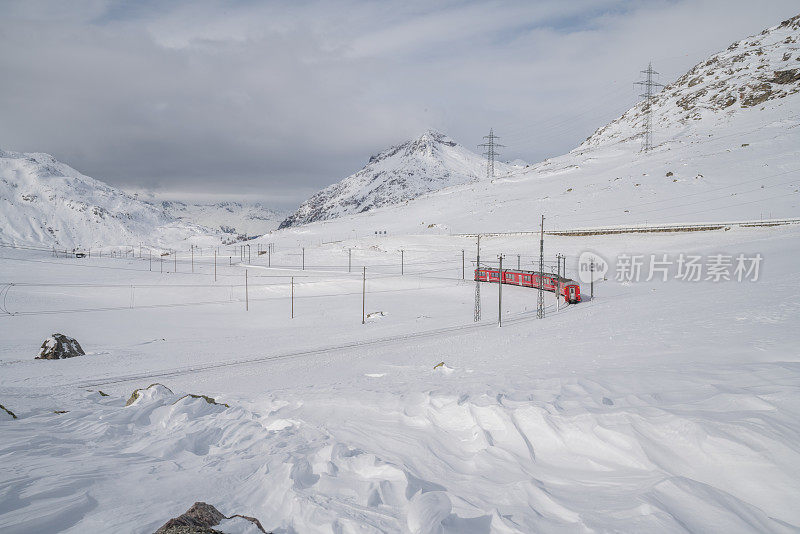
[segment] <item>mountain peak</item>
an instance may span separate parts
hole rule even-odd
[[[433,128],[429,128],[416,138],[416,141],[424,142],[445,143],[455,143],[447,135]]]
[[[419,136],[392,147],[372,157],[363,169],[339,182],[317,193],[303,203],[297,211],[281,223],[282,228],[368,211],[384,206],[408,201],[423,195],[448,187],[476,181],[485,175],[485,160],[457,143],[445,134],[433,129],[428,129]],[[511,169],[498,161],[495,165],[499,175],[506,173]]]

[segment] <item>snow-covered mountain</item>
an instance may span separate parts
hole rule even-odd
[[[213,233],[209,229],[171,217],[162,210],[102,182],[84,175],[48,154],[0,151],[0,241],[5,243],[35,245],[55,245],[72,248],[145,243],[153,245],[169,245],[178,243],[191,237],[206,236]]]
[[[362,170],[318,192],[302,204],[297,211],[283,221],[280,229],[312,222],[331,219],[351,214],[366,212],[384,206],[401,203],[444,188],[476,181],[486,175],[486,160],[481,156],[468,150],[440,132],[429,130],[417,138],[392,147],[372,157]],[[495,176],[503,176],[516,167],[496,161]]]
[[[673,133],[685,129],[692,121],[707,120],[720,121],[742,109],[753,108],[800,92],[800,14],[760,33],[731,44],[727,49],[698,64],[678,79],[668,85],[652,99],[652,119],[654,129],[659,130],[662,140],[666,133]],[[640,136],[646,119],[647,103],[642,101],[617,119],[595,131],[583,144],[581,148],[589,148],[631,139]]]
[[[246,236],[253,236],[262,235],[278,228],[279,224],[285,217],[287,213],[274,210],[258,202],[224,202],[200,204],[194,204],[171,200],[165,200],[155,204],[171,217],[218,230],[226,234]]]
[[[703,61],[663,89],[653,100],[653,150],[641,152],[645,104],[640,103],[598,131],[569,153],[520,168],[492,181],[480,180],[424,195],[401,205],[390,205],[361,214],[348,215],[295,230],[299,241],[318,231],[330,241],[381,228],[392,233],[456,233],[525,231],[538,229],[541,214],[545,216],[548,229],[662,223],[751,220],[800,216],[800,15],[738,42]]]

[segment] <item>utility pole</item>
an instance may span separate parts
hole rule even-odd
[[[217,252],[215,249],[214,254],[214,280],[216,283],[217,279]]]
[[[271,259],[272,243],[268,244],[268,267],[271,267]]]
[[[517,270],[520,270],[521,268],[521,256],[519,253],[517,256]]]
[[[404,274],[404,252],[402,248],[401,250],[401,276],[405,275]]]
[[[194,273],[194,269],[193,254],[194,245],[191,245],[191,272]]]
[[[653,75],[659,73],[653,70],[651,62],[649,63],[647,69],[639,72],[646,74],[646,79],[641,81],[636,82],[633,84],[643,86],[645,92],[639,96],[644,98],[643,110],[645,115],[645,119],[642,148],[641,152],[649,152],[652,148],[652,106],[654,98],[654,88],[664,88],[662,84],[653,81]]]
[[[555,274],[555,291],[556,307],[557,313],[559,310],[559,303],[560,285],[560,281],[559,274]],[[560,265],[553,270],[557,271],[560,271]]]
[[[250,244],[247,244],[248,256],[248,264],[251,264],[251,248]]]
[[[174,272],[177,273],[177,251],[175,250],[173,250],[174,258]]]
[[[462,280],[465,280],[465,251],[466,250],[462,249]]]
[[[496,156],[500,155],[496,150],[497,147],[503,147],[505,146],[494,142],[495,140],[500,138],[493,134],[493,129],[490,129],[489,135],[482,138],[488,141],[478,145],[479,148],[485,148],[483,155],[487,156],[487,178],[491,180],[494,178],[494,164]]]
[[[152,271],[152,252],[150,249],[149,254],[149,270]]]
[[[362,324],[365,324],[365,294],[366,268],[367,267],[363,266],[362,291]]]
[[[304,246],[302,249],[302,269],[300,270],[304,270]]]
[[[246,299],[246,311],[249,311],[249,302],[248,281],[248,273],[246,268],[245,273],[245,279]]]
[[[162,275],[163,273],[163,253],[160,253],[159,257],[160,259],[160,271]]]
[[[290,285],[291,283],[291,317],[293,320],[294,314],[294,289],[293,278],[294,278],[292,275]]]
[[[501,253],[498,257],[499,261],[498,294],[498,326],[502,328],[502,292],[503,272],[503,268],[502,264],[503,260],[503,256]]]
[[[543,234],[544,217],[542,214],[541,220],[540,243],[539,271],[538,276],[538,290],[537,313],[537,319],[544,319],[545,313],[543,287],[544,264],[543,243],[544,232]]]
[[[475,271],[478,275],[475,276],[475,290],[474,313],[474,321],[478,323],[481,319],[481,307],[480,284],[479,276],[480,266],[480,234],[478,234],[477,239],[476,271]]]
[[[351,254],[352,250],[350,247],[348,250],[348,272],[351,272],[352,263],[351,260]]]
[[[594,280],[593,276],[594,268],[594,263],[592,259],[590,262],[590,300],[594,301],[593,300],[593,284]]]

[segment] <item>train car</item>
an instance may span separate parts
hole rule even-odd
[[[568,303],[577,303],[581,301],[580,290],[580,285],[576,281],[562,277],[550,274],[545,274],[542,278],[542,286],[544,290],[552,292],[558,291]],[[503,278],[502,283],[512,285],[535,288],[538,288],[540,272],[509,269],[504,269],[502,273]],[[490,267],[483,267],[475,270],[474,280],[484,282],[490,282],[498,283],[500,276],[499,269],[494,269]]]

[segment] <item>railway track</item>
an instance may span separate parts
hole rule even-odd
[[[185,375],[205,372],[222,368],[256,365],[272,362],[313,356],[327,353],[372,346],[390,345],[397,342],[428,338],[450,333],[468,331],[473,331],[486,328],[497,328],[497,324],[493,322],[480,322],[428,330],[422,332],[402,334],[369,340],[350,342],[322,347],[240,359],[167,369],[152,372],[93,379],[66,385],[70,385],[83,389],[150,379],[157,379],[180,375]],[[516,314],[508,319],[504,319],[504,325],[513,325],[536,318],[535,311]],[[570,308],[568,304],[561,309]],[[546,308],[555,307],[551,305]]]

